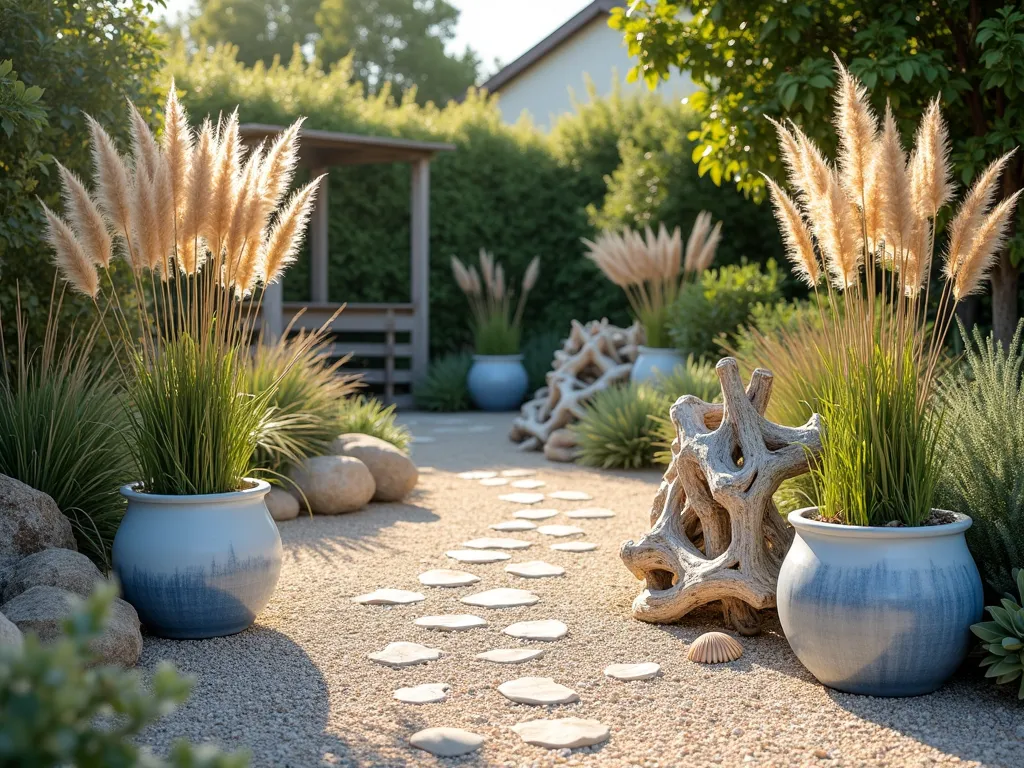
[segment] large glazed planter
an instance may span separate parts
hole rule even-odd
[[[217,637],[237,633],[249,626],[271,598],[280,574],[283,550],[279,533],[263,500],[271,488],[266,481],[247,480],[251,487],[238,492],[190,496],[157,495],[140,492],[129,485],[121,489],[129,504],[113,543],[113,565],[126,600],[134,606],[148,631],[159,636],[176,639]]]
[[[683,364],[683,357],[677,350],[670,348],[658,348],[639,346],[637,357],[630,374],[630,381],[636,383],[646,382],[655,380],[659,374],[665,376],[670,375],[676,366]]]
[[[517,410],[523,402],[529,384],[527,372],[522,363],[523,355],[474,355],[472,365],[468,375],[467,383],[472,400],[477,407],[486,411],[506,411]]]
[[[956,521],[945,525],[914,527],[856,527],[809,520],[816,507],[793,511],[788,518],[797,533],[779,574],[777,593],[778,612],[785,635],[797,657],[822,684],[842,691],[877,696],[911,696],[929,693],[944,685],[962,662],[970,648],[970,625],[982,619],[984,586],[963,534],[973,524],[970,517],[957,513]]]

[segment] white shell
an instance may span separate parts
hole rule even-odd
[[[736,639],[727,634],[715,631],[703,634],[694,640],[687,652],[687,658],[693,662],[712,664],[730,662],[739,658],[743,652],[743,647]]]

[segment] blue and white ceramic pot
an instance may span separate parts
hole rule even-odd
[[[113,543],[113,564],[125,599],[135,607],[144,626],[154,635],[176,639],[217,637],[237,633],[250,626],[271,597],[281,572],[282,546],[279,533],[263,500],[271,487],[263,480],[246,480],[251,487],[232,493],[186,496],[148,494],[125,485],[120,491],[128,500],[127,509]]]
[[[779,574],[777,596],[778,613],[785,635],[797,657],[822,684],[842,691],[875,696],[911,696],[929,693],[941,687],[962,663],[971,645],[970,625],[983,617],[983,584],[963,535],[973,522],[967,515],[955,514],[956,521],[943,525],[915,527],[861,527],[826,523],[807,518],[817,510],[809,507],[788,515],[796,535]]]
[[[525,397],[529,384],[527,372],[522,363],[523,355],[474,355],[472,365],[468,375],[467,383],[472,400],[479,409],[487,411],[509,411],[518,409]]]
[[[640,346],[638,350],[638,355],[630,374],[630,381],[636,383],[654,381],[660,375],[666,376],[670,375],[675,367],[684,363],[682,356],[675,348],[659,348]]]

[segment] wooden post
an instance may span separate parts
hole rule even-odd
[[[428,158],[419,158],[411,164],[411,218],[410,233],[412,302],[414,307],[414,326],[411,339],[412,347],[411,369],[414,383],[425,376],[429,362],[429,183],[430,162]]]
[[[386,310],[385,347],[386,345],[384,393],[384,399],[386,404],[391,404],[394,400],[395,343],[395,319],[394,310],[390,308]]]
[[[324,177],[318,188],[310,223],[310,243],[311,260],[309,277],[310,281],[310,302],[315,303],[326,303],[328,299],[328,226],[329,201],[328,196],[328,179]],[[311,177],[316,178],[327,170],[322,167],[311,169]]]
[[[283,317],[283,284],[279,281],[267,287],[263,297],[262,306],[262,337],[265,344],[271,345],[277,342],[284,330]]]

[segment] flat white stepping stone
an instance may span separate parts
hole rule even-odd
[[[411,745],[440,757],[453,757],[468,754],[478,749],[484,742],[484,738],[474,733],[462,729],[446,727],[424,729],[412,735],[409,740]]]
[[[496,608],[502,608],[534,605],[541,600],[538,596],[526,590],[510,588],[498,588],[466,596],[460,599],[462,603],[479,607]]]
[[[527,469],[511,469],[501,471],[501,476],[510,478],[529,477],[536,474],[535,470]]]
[[[614,517],[615,513],[611,510],[606,508],[592,507],[594,508],[583,508],[567,512],[566,517],[574,519],[601,519]]]
[[[494,471],[480,470],[473,470],[460,473],[457,476],[462,479],[471,480],[481,480],[496,477],[498,473]]]
[[[393,642],[380,651],[369,654],[368,659],[388,666],[401,667],[424,663],[438,659],[441,654],[439,649],[430,648],[417,643],[405,642]]]
[[[461,562],[480,564],[492,563],[511,559],[511,555],[507,553],[494,550],[449,550],[445,554],[451,558]]]
[[[449,685],[442,683],[431,683],[408,687],[399,688],[393,693],[394,698],[405,703],[420,704],[440,702],[446,700],[451,689]]]
[[[567,501],[588,501],[593,499],[593,496],[585,492],[573,490],[562,490],[549,493],[548,495],[550,498]]]
[[[518,510],[514,513],[514,517],[518,519],[535,520],[539,520],[548,519],[559,514],[559,510],[546,508],[539,509],[526,509]]]
[[[515,488],[528,490],[542,487],[547,484],[543,481],[532,479],[525,479],[521,480],[512,481],[511,486]]]
[[[522,621],[511,625],[503,630],[504,634],[521,639],[529,640],[552,641],[560,639],[567,634],[568,628],[563,622],[556,620]]]
[[[421,593],[397,589],[389,589],[379,589],[373,592],[355,597],[351,599],[354,602],[365,605],[402,605],[416,603],[424,600],[426,598]]]
[[[538,528],[538,532],[544,535],[561,538],[576,535],[582,535],[586,533],[584,530],[576,526],[564,525],[546,525]]]
[[[484,537],[464,542],[462,546],[471,549],[481,549],[500,550],[505,549],[512,550],[525,549],[531,547],[531,542],[523,540],[507,537],[502,537],[488,538]]]
[[[529,562],[509,564],[505,567],[505,571],[511,574],[525,578],[540,578],[561,576],[565,574],[565,569],[559,566],[549,564],[542,561],[529,561]]]
[[[480,581],[479,577],[475,575],[464,571],[445,569],[435,569],[423,573],[419,575],[419,581],[426,586],[439,587],[455,587],[466,586]]]
[[[556,682],[552,678],[536,677],[525,677],[498,685],[498,691],[507,698],[515,702],[534,705],[564,704],[579,701],[579,695],[571,689]]]
[[[479,484],[486,487],[503,486],[508,485],[510,481],[507,478],[495,477],[493,478],[487,478],[479,480]]]
[[[476,658],[487,661],[500,664],[519,664],[544,656],[545,649],[535,649],[525,648],[523,649],[497,649],[478,654]]]
[[[536,720],[518,724],[511,727],[526,743],[551,749],[570,749],[600,744],[609,739],[610,729],[597,720],[574,718],[551,720]]]
[[[605,668],[604,673],[607,676],[618,680],[627,681],[646,680],[655,677],[660,671],[660,666],[656,663],[639,663],[635,664],[612,664]]]
[[[453,614],[449,615],[428,616],[415,619],[414,624],[421,627],[443,631],[460,631],[487,626],[488,622],[482,618],[467,614]]]
[[[578,553],[594,551],[598,548],[597,544],[589,542],[576,541],[553,544],[550,548],[553,550]]]
[[[536,504],[544,499],[544,494],[536,492],[512,492],[514,493],[503,494],[499,496],[500,500],[526,505]]]
[[[528,520],[524,520],[516,519],[517,520],[505,521],[490,525],[489,528],[494,530],[507,532],[516,531],[534,530],[538,527]]]

